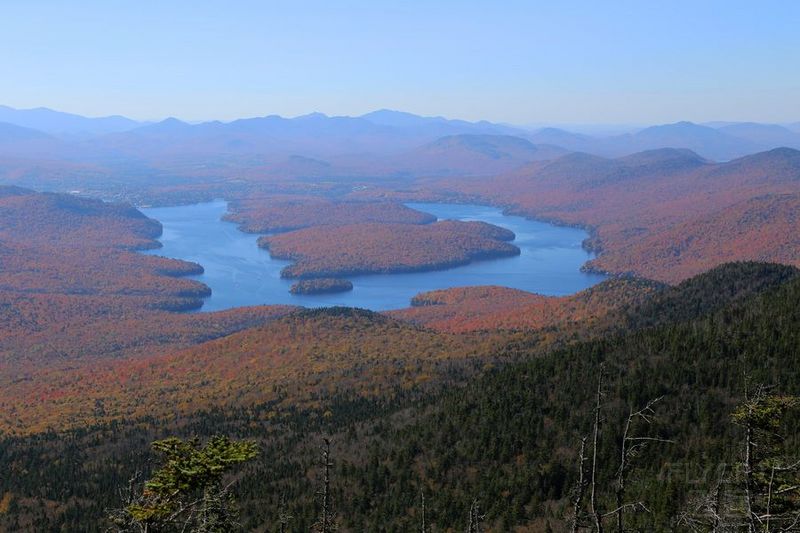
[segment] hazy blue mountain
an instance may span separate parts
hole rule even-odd
[[[592,152],[598,149],[598,139],[587,135],[572,132],[557,128],[543,128],[531,134],[526,135],[526,138],[537,144],[545,144],[559,146],[571,151],[586,152]]]
[[[136,134],[148,133],[171,134],[191,131],[194,127],[190,124],[173,117],[169,117],[159,122],[139,127],[129,131]]]
[[[61,157],[67,154],[67,145],[59,139],[40,131],[8,123],[0,122],[0,155],[5,157],[22,158],[40,158],[44,159]]]
[[[385,109],[381,109],[358,117],[374,124],[391,127],[409,132],[416,131],[420,133],[424,132],[430,135],[441,136],[463,134],[521,135],[526,132],[522,129],[506,125],[493,123],[486,121],[471,122],[454,119],[447,119],[441,116],[431,117],[420,116],[410,113]]]
[[[443,137],[405,153],[394,161],[390,161],[387,167],[398,168],[402,173],[433,175],[487,175],[505,172],[519,168],[534,161],[555,159],[568,153],[565,149],[547,145],[535,145],[526,139],[509,135],[461,134]]]
[[[728,160],[760,151],[761,147],[756,143],[730,135],[713,128],[683,121],[676,123],[649,127],[634,134],[620,136],[613,139],[614,149],[621,153],[630,153],[666,147],[689,149],[704,157],[714,160]]]
[[[665,148],[688,149],[707,159],[723,161],[782,146],[800,147],[800,134],[789,127],[750,123],[713,123],[715,127],[685,122],[648,127],[633,133],[599,136],[573,132],[558,128],[545,128],[532,132],[506,125],[484,121],[474,122],[422,116],[400,111],[381,109],[358,117],[334,116],[316,113],[290,118],[275,115],[239,119],[228,122],[214,121],[192,124],[172,117],[156,123],[144,124],[122,117],[89,118],[42,108],[27,110],[0,107],[0,121],[48,134],[68,142],[49,154],[42,139],[25,147],[9,145],[12,135],[0,141],[2,153],[24,156],[35,154],[58,156],[67,152],[72,159],[101,159],[130,157],[135,159],[241,157],[286,158],[294,154],[331,161],[343,158],[351,163],[372,158],[373,162],[388,157],[417,153],[427,161],[421,167],[438,164],[431,157],[448,160],[446,168],[469,170],[467,165],[453,165],[457,153],[476,164],[481,172],[493,165],[485,165],[496,149],[479,142],[479,136],[509,136],[529,141],[536,150],[536,157],[523,156],[518,148],[511,150],[514,160],[542,160],[574,151],[609,157],[618,157],[644,151]],[[445,137],[478,136],[461,139],[436,156],[435,144]],[[511,143],[503,143],[497,154],[504,154],[511,149]]]
[[[146,153],[163,155],[181,152],[213,154],[217,153],[302,154],[314,157],[327,157],[346,154],[362,154],[385,155],[402,153],[447,135],[472,134],[505,134],[522,130],[485,122],[474,123],[437,117],[422,117],[408,113],[381,110],[360,117],[332,116],[316,113],[290,118],[275,115],[240,119],[225,123],[219,121],[191,124],[172,118],[125,132],[108,136],[100,141],[110,147],[130,152],[138,151]]]
[[[28,128],[5,122],[0,122],[0,142],[4,143],[9,142],[25,141],[37,139],[48,139],[52,137],[43,132],[30,128]]]
[[[5,106],[0,106],[0,121],[42,131],[53,135],[86,137],[130,130],[140,126],[142,123],[120,116],[93,118],[53,110],[46,108],[24,109],[16,109]]]
[[[716,160],[727,160],[753,153],[766,147],[749,139],[731,135],[718,129],[689,122],[679,122],[671,124],[652,126],[633,133],[602,137],[597,137],[580,134],[556,128],[544,128],[525,137],[537,144],[547,144],[559,146],[569,150],[610,157],[617,157],[644,151],[666,148],[689,149],[705,158]],[[766,148],[775,147],[769,144]]]
[[[771,124],[749,123],[739,123],[725,126],[718,128],[721,132],[762,145],[766,148],[782,147],[781,146],[796,148],[800,146],[800,133],[791,130],[783,126]]]

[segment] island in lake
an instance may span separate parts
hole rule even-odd
[[[306,278],[337,277],[360,274],[415,272],[450,268],[467,264],[474,260],[514,256],[520,254],[520,249],[509,242],[516,237],[510,230],[483,222],[446,220],[424,225],[363,223],[340,226],[317,226],[261,238],[257,241],[260,247],[268,249],[273,258],[292,260],[296,262],[284,268],[280,274],[285,278]]]
[[[347,280],[335,278],[317,278],[298,281],[291,286],[290,291],[292,294],[301,295],[335,293],[350,291],[353,289],[353,283]]]

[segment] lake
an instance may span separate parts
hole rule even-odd
[[[588,236],[585,231],[503,214],[500,209],[488,206],[432,203],[407,203],[410,207],[433,214],[440,219],[479,220],[509,229],[517,235],[514,244],[522,250],[519,256],[478,261],[467,265],[440,271],[355,276],[347,278],[355,285],[352,292],[315,295],[291,295],[288,290],[294,281],[280,278],[281,269],[292,262],[270,258],[268,251],[258,248],[256,242],[258,235],[240,232],[235,224],[220,220],[228,208],[224,200],[191,205],[140,209],[148,216],[163,224],[162,248],[144,252],[198,263],[205,268],[204,274],[191,277],[208,285],[212,291],[202,307],[203,312],[250,305],[273,304],[291,304],[309,307],[340,306],[360,307],[377,311],[407,307],[412,297],[420,292],[445,288],[476,285],[499,285],[547,295],[566,295],[585,289],[603,280],[604,275],[580,272],[580,267],[593,256],[582,248],[581,242]]]

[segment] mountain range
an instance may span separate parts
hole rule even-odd
[[[652,126],[618,135],[595,136],[549,127],[536,130],[485,121],[474,122],[423,116],[383,109],[356,117],[332,116],[316,113],[290,118],[274,115],[234,120],[229,122],[211,121],[193,124],[172,117],[156,123],[139,122],[120,116],[93,118],[41,108],[21,110],[0,106],[0,158],[39,158],[88,162],[104,162],[121,159],[154,162],[189,160],[208,163],[222,157],[272,164],[293,156],[316,158],[332,164],[331,173],[365,172],[382,174],[427,173],[446,175],[454,173],[487,174],[502,172],[531,161],[556,157],[567,152],[580,152],[607,157],[616,157],[659,148],[686,148],[709,160],[724,161],[779,147],[800,148],[800,125],[722,122],[703,125],[687,122]]]

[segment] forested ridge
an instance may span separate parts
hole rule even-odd
[[[279,531],[280,500],[285,498],[289,532],[308,530],[318,515],[318,452],[322,437],[331,437],[333,465],[331,484],[337,524],[349,531],[407,531],[419,528],[421,494],[425,494],[427,527],[432,531],[464,530],[476,499],[484,530],[562,531],[570,520],[572,490],[576,481],[580,439],[591,430],[596,386],[601,365],[604,369],[603,424],[598,450],[598,506],[611,512],[620,433],[629,411],[660,397],[649,431],[665,440],[645,448],[630,475],[626,497],[644,503],[649,510],[626,513],[627,527],[650,531],[680,530],[679,517],[690,508],[692,499],[711,490],[723,471],[732,474],[742,455],[742,429],[730,418],[749,387],[766,384],[783,394],[800,394],[800,305],[800,281],[794,268],[757,264],[731,264],[663,291],[649,302],[628,307],[616,331],[541,354],[519,338],[509,351],[517,361],[495,366],[472,360],[453,366],[442,387],[404,388],[376,397],[359,397],[345,391],[321,395],[319,408],[278,409],[278,402],[238,408],[215,409],[175,419],[137,419],[66,432],[4,439],[0,444],[4,473],[0,493],[11,494],[0,528],[30,527],[43,531],[69,530],[102,531],[106,509],[120,505],[115,488],[125,485],[132,471],[150,468],[149,441],[174,434],[208,436],[218,433],[259,442],[262,453],[235,477],[245,530]],[[800,417],[790,412],[786,417],[787,451],[797,450]]]
[[[509,243],[516,237],[510,230],[479,221],[464,221],[446,220],[423,225],[366,223],[337,226],[317,226],[271,236],[259,237],[258,246],[268,249],[272,257],[296,261],[284,268],[281,273],[282,277],[293,278],[336,277],[358,274],[411,272],[442,269],[467,264],[474,260],[520,255],[520,249]]]

